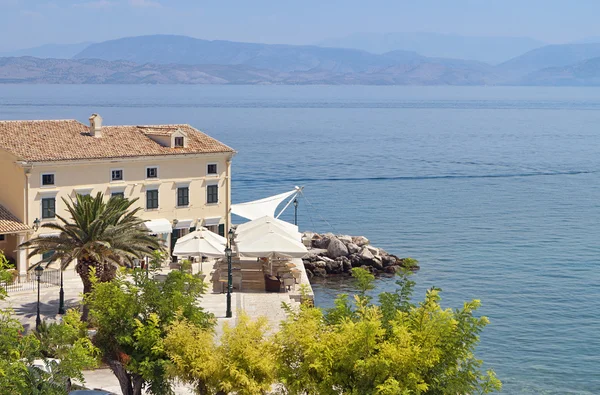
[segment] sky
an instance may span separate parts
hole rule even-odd
[[[267,43],[312,44],[327,38],[346,36],[355,33],[430,32],[476,36],[518,36],[534,38],[547,43],[562,43],[593,36],[600,36],[600,24],[597,20],[600,10],[600,0],[341,0],[251,0],[0,0],[0,51],[17,49],[52,43],[96,42],[123,37],[151,34],[180,34],[198,38]]]

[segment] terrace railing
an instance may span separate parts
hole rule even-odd
[[[33,273],[30,273],[29,278],[17,278],[12,283],[0,282],[0,286],[4,288],[8,293],[24,291],[35,291],[37,288],[37,279]],[[40,279],[40,288],[47,288],[55,286],[60,286],[60,269],[45,269]]]

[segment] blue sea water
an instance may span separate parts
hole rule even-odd
[[[422,267],[416,276],[418,298],[433,284],[443,289],[444,306],[459,308],[464,300],[481,299],[481,312],[492,321],[484,331],[476,354],[498,373],[506,394],[600,394],[600,255],[600,88],[424,87],[166,86],[24,86],[0,85],[0,119],[40,119],[73,118],[85,121],[93,111],[102,114],[106,124],[189,123],[239,150],[233,164],[233,201],[241,202],[289,190],[295,185],[304,185],[307,200],[300,200],[299,222],[301,229],[366,235],[373,244],[401,256],[418,258]],[[329,281],[314,285],[318,305],[329,306],[336,293],[351,289],[351,281]],[[393,289],[393,279],[379,279],[377,291]],[[292,221],[293,211],[288,209],[283,218]]]

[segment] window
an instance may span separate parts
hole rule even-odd
[[[54,174],[42,174],[42,185],[45,186],[54,185],[55,183],[54,178]]]
[[[111,197],[118,198],[124,198],[124,192],[112,192],[111,195]]]
[[[145,169],[147,173],[146,176],[146,178],[158,178],[158,168],[156,167],[149,167]]]
[[[218,234],[223,237],[225,237],[225,224],[219,224],[218,227]]]
[[[51,250],[42,254],[42,259],[45,260],[49,259],[53,256],[55,251]]]
[[[207,174],[213,175],[217,174],[217,164],[208,164],[207,167]]]
[[[218,203],[218,185],[211,185],[207,186],[207,204],[216,203]]]
[[[123,179],[123,170],[119,169],[117,170],[112,170],[111,173],[111,180],[114,181],[122,181]]]
[[[1,234],[3,235],[0,235],[0,242],[5,241],[5,235]]]
[[[177,189],[177,206],[180,207],[188,206],[189,204],[189,187],[180,187],[178,188]]]
[[[158,190],[148,190],[146,193],[146,202],[147,200],[146,208],[149,209],[156,209],[159,207],[158,198]]]
[[[55,218],[55,202],[56,204],[55,198],[43,198],[42,201],[42,219]]]
[[[174,140],[174,146],[177,147],[184,147],[184,137],[175,137]]]

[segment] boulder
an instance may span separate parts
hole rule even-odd
[[[313,275],[316,277],[327,277],[327,273],[325,268],[315,268],[313,271]]]
[[[326,270],[328,274],[337,274],[342,273],[342,269],[343,267],[341,262],[337,261],[332,261],[334,262],[327,262],[326,265]]]
[[[382,263],[381,258],[377,257],[374,257],[371,261],[371,266],[375,269],[380,271],[384,269],[384,267]]]
[[[361,258],[358,254],[354,254],[349,256],[350,262],[352,267],[360,267],[363,263],[362,259]]]
[[[309,270],[313,270],[316,267],[314,263],[309,261],[303,261],[304,266],[307,271]]]
[[[364,247],[361,250],[358,255],[363,261],[369,261],[373,259],[374,257],[374,256],[370,250],[368,248]]]
[[[366,245],[364,248],[368,249],[374,256],[376,256],[380,255],[380,253],[379,249],[370,245]]]
[[[354,236],[356,237],[352,237],[352,242],[360,247],[362,247],[369,244],[370,243],[368,239],[366,237],[362,236]]]
[[[308,250],[308,252],[303,259],[309,260],[311,261],[318,260],[320,255],[325,254],[328,250],[324,249],[313,248]]]
[[[386,267],[387,267],[398,264],[396,257],[391,255],[383,255],[381,258],[383,266]]]
[[[311,270],[306,269],[306,274],[309,280],[310,279],[314,276],[314,275]]]
[[[397,265],[392,265],[394,266],[389,266],[385,268],[385,272],[387,273],[394,274],[400,271],[401,269],[401,267]]]
[[[319,259],[320,260],[326,263],[329,262],[333,262],[333,259],[330,258],[326,256],[320,256]]]
[[[352,243],[352,237],[348,235],[339,235],[338,234],[337,239],[341,241],[346,245],[350,243]]]
[[[330,241],[328,245],[327,252],[328,257],[334,259],[341,256],[347,256],[348,254],[348,250],[344,243],[337,238],[333,237]]]
[[[320,268],[324,269],[326,267],[326,263],[327,262],[321,260],[313,262],[314,268]],[[314,269],[313,270],[314,272]]]
[[[313,248],[322,249],[327,249],[330,241],[330,239],[319,235],[315,235],[312,240],[311,244]]]
[[[351,242],[352,243],[348,243],[346,246],[348,250],[349,254],[354,254],[359,252],[361,248],[357,245]]]

